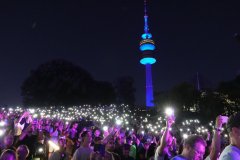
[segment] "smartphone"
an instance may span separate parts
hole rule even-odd
[[[95,144],[94,147],[94,152],[99,152],[103,157],[105,153],[105,145],[101,144]]]
[[[221,116],[222,122],[223,124],[227,123],[228,119],[228,117],[226,116]]]

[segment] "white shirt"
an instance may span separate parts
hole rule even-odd
[[[92,149],[87,147],[82,147],[82,146],[78,148],[75,152],[73,156],[72,160],[89,160],[90,158],[90,154],[91,154],[93,150]]]
[[[221,154],[219,160],[240,160],[240,149],[238,147],[231,145],[230,145],[226,147],[225,148]]]

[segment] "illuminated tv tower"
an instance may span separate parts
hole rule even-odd
[[[140,51],[142,51],[142,56],[140,62],[141,64],[145,65],[146,71],[146,106],[149,110],[152,107],[154,107],[153,89],[152,82],[152,76],[151,65],[155,63],[156,61],[156,60],[153,56],[153,52],[155,49],[155,44],[153,40],[151,39],[153,34],[149,33],[148,21],[147,8],[146,0],[144,0],[144,32],[141,37],[142,39],[140,42]]]

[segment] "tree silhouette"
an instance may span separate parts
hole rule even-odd
[[[121,77],[116,80],[115,87],[116,94],[117,98],[117,102],[119,103],[123,103],[128,104],[131,106],[133,106],[135,103],[135,94],[134,96],[136,89],[134,87],[134,79],[132,77],[128,76],[125,76]]]
[[[184,111],[185,112],[189,111],[194,112],[198,112],[199,110],[197,103],[199,98],[199,93],[196,88],[192,84],[185,82],[184,82],[175,86],[170,90],[169,91],[156,93],[157,96],[156,96],[155,100],[159,111],[163,111],[166,106],[174,106],[179,112],[180,113]]]
[[[202,118],[203,116],[205,121],[206,119],[206,121],[211,119],[211,121],[213,117],[217,117],[219,115],[224,113],[225,112],[224,109],[225,108],[223,95],[213,90],[209,90],[207,91],[201,92],[201,95],[198,103],[199,107],[200,108],[199,113]]]
[[[109,96],[109,92],[113,93],[114,91],[113,86],[111,89],[111,85],[106,83],[100,83],[94,80],[92,76],[85,70],[65,60],[58,59],[47,62],[41,65],[35,70],[31,71],[30,75],[23,83],[21,88],[23,100],[24,105],[31,106],[46,106],[53,105],[57,106],[61,105],[65,106],[78,105],[86,103],[96,103],[96,99],[99,95],[99,88],[102,96],[103,97]],[[104,102],[112,102],[114,98],[107,98],[101,101]],[[107,95],[104,93],[107,89]]]
[[[226,114],[232,114],[234,112],[239,112],[240,110],[240,75],[239,75],[234,79],[229,81],[223,82],[220,83],[217,90],[219,92],[223,95],[225,107],[225,110]]]
[[[109,82],[96,81],[94,85],[92,86],[91,91],[92,89],[91,93],[92,91],[91,100],[92,98],[91,103],[94,104],[92,103],[97,104],[106,104],[115,103],[116,101],[116,96],[113,85]]]
[[[222,93],[226,94],[231,98],[236,99],[240,99],[240,75],[239,75],[233,80],[228,81],[224,82],[221,82],[218,88],[218,91]]]

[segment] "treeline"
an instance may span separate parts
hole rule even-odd
[[[28,106],[39,106],[37,107],[46,106],[69,106],[85,104],[101,104],[120,103],[124,103],[134,105],[135,101],[134,93],[135,91],[133,78],[127,76],[118,78],[114,83],[115,84],[105,81],[98,81],[93,78],[89,72],[78,66],[72,63],[61,59],[53,60],[40,65],[37,69],[31,71],[30,75],[26,79],[23,83],[21,87],[21,93],[23,100],[23,105]]]
[[[59,59],[57,60],[53,60],[40,65],[37,69],[33,70],[23,83],[21,89],[21,93],[24,106],[71,106],[86,104],[109,104],[113,103],[118,104],[124,103],[134,107],[135,101],[135,95],[134,80],[131,76],[120,77],[112,83],[105,81],[96,81],[89,72],[78,66],[65,60]],[[156,105],[155,110],[161,111],[168,105],[173,106],[176,110],[176,112],[183,113],[187,113],[191,115],[197,114],[204,117],[215,117],[220,114],[231,114],[234,112],[239,111],[240,101],[240,74],[236,78],[230,81],[220,83],[215,89],[209,88],[203,88],[200,90],[191,83],[187,82],[184,82],[175,86],[170,90],[163,92],[155,92],[155,103]]]

